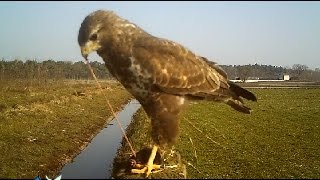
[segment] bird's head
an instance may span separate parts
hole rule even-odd
[[[115,12],[109,11],[98,10],[94,12],[93,12],[86,17],[83,21],[79,30],[78,38],[78,42],[80,46],[82,55],[86,60],[88,55],[92,52],[99,50],[102,46],[102,40],[104,40],[108,38],[108,26],[113,26],[110,23],[115,16]]]

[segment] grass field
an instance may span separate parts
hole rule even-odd
[[[111,116],[110,110],[108,109],[106,101],[101,92],[94,83],[83,81],[48,81],[41,84],[22,81],[0,82],[0,178],[27,178],[32,179],[39,174],[42,179],[46,175],[49,177],[55,177],[64,164],[72,159],[104,126],[108,121]],[[118,82],[104,81],[102,87],[117,112],[131,97]]]
[[[180,136],[175,150],[181,155],[181,160],[186,166],[187,174],[187,178],[320,178],[320,89],[251,89],[257,95],[258,101],[257,103],[247,101],[246,104],[254,110],[251,115],[242,114],[236,111],[224,104],[201,101],[190,104],[184,116],[181,120],[180,129]],[[136,151],[150,143],[149,132],[150,123],[144,111],[140,109],[127,130],[129,136]],[[130,150],[124,141],[122,146],[114,163],[114,177],[129,178],[142,178],[138,175],[129,175],[121,173],[121,161],[127,157]],[[152,175],[153,178],[166,178],[177,177],[182,170],[178,168],[178,171],[167,170]]]

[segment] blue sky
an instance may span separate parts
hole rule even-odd
[[[291,66],[295,64],[304,64],[313,69],[320,68],[320,2],[275,2],[248,2],[229,2],[225,1],[217,2],[135,2],[83,2],[2,2],[0,4],[0,57],[10,61],[16,58],[24,60],[29,59],[45,60],[50,59],[58,60],[79,61],[83,60],[77,41],[78,30],[83,19],[90,13],[98,9],[113,10],[121,16],[138,25],[153,35],[175,41],[182,44],[197,54],[204,56],[221,64],[231,65],[236,64],[262,64],[282,66]],[[90,55],[90,60],[103,61],[96,55]]]

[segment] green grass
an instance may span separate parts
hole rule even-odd
[[[176,149],[181,156],[183,162],[187,167],[187,178],[320,178],[320,93],[320,89],[251,89],[258,96],[258,102],[254,102],[246,101],[246,104],[254,110],[251,115],[243,114],[236,111],[224,104],[204,101],[200,101],[190,104],[184,116],[181,120],[180,129],[180,135]],[[150,123],[144,111],[140,110],[136,115],[134,120],[127,130],[135,149],[139,149],[150,144],[149,131],[149,127]],[[122,168],[116,165],[118,160],[126,156],[130,151],[125,142],[119,152],[119,156],[115,160],[114,176]],[[178,171],[174,172],[159,173],[151,176],[154,178],[168,178],[177,176]],[[123,175],[119,177],[126,178],[141,178],[141,176]]]
[[[1,83],[0,92],[0,178],[34,178],[37,174],[41,177],[55,177],[65,163],[71,160],[103,127],[109,120],[111,113],[108,107],[105,99],[96,84],[77,81],[51,81],[43,84],[33,85],[22,81],[20,82],[7,82]],[[115,111],[118,111],[131,97],[123,87],[118,83],[104,81],[102,85]],[[80,96],[75,92],[81,92],[85,94]]]

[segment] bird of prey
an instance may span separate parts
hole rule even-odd
[[[82,56],[86,59],[90,53],[96,51],[99,56],[104,60],[106,66],[110,72],[140,103],[151,120],[152,129],[151,133],[153,146],[152,151],[147,164],[141,169],[132,172],[146,173],[147,178],[153,169],[153,162],[158,150],[164,149],[173,146],[177,139],[179,127],[179,119],[183,108],[187,101],[185,100],[208,100],[226,103],[236,110],[245,113],[250,114],[250,108],[244,105],[242,98],[254,101],[256,101],[255,95],[232,82],[228,80],[227,74],[215,63],[208,60],[204,57],[197,55],[182,45],[172,41],[162,38],[156,37],[145,31],[137,25],[119,16],[114,11],[97,10],[87,15],[81,24],[78,36],[78,42],[81,49]]]

